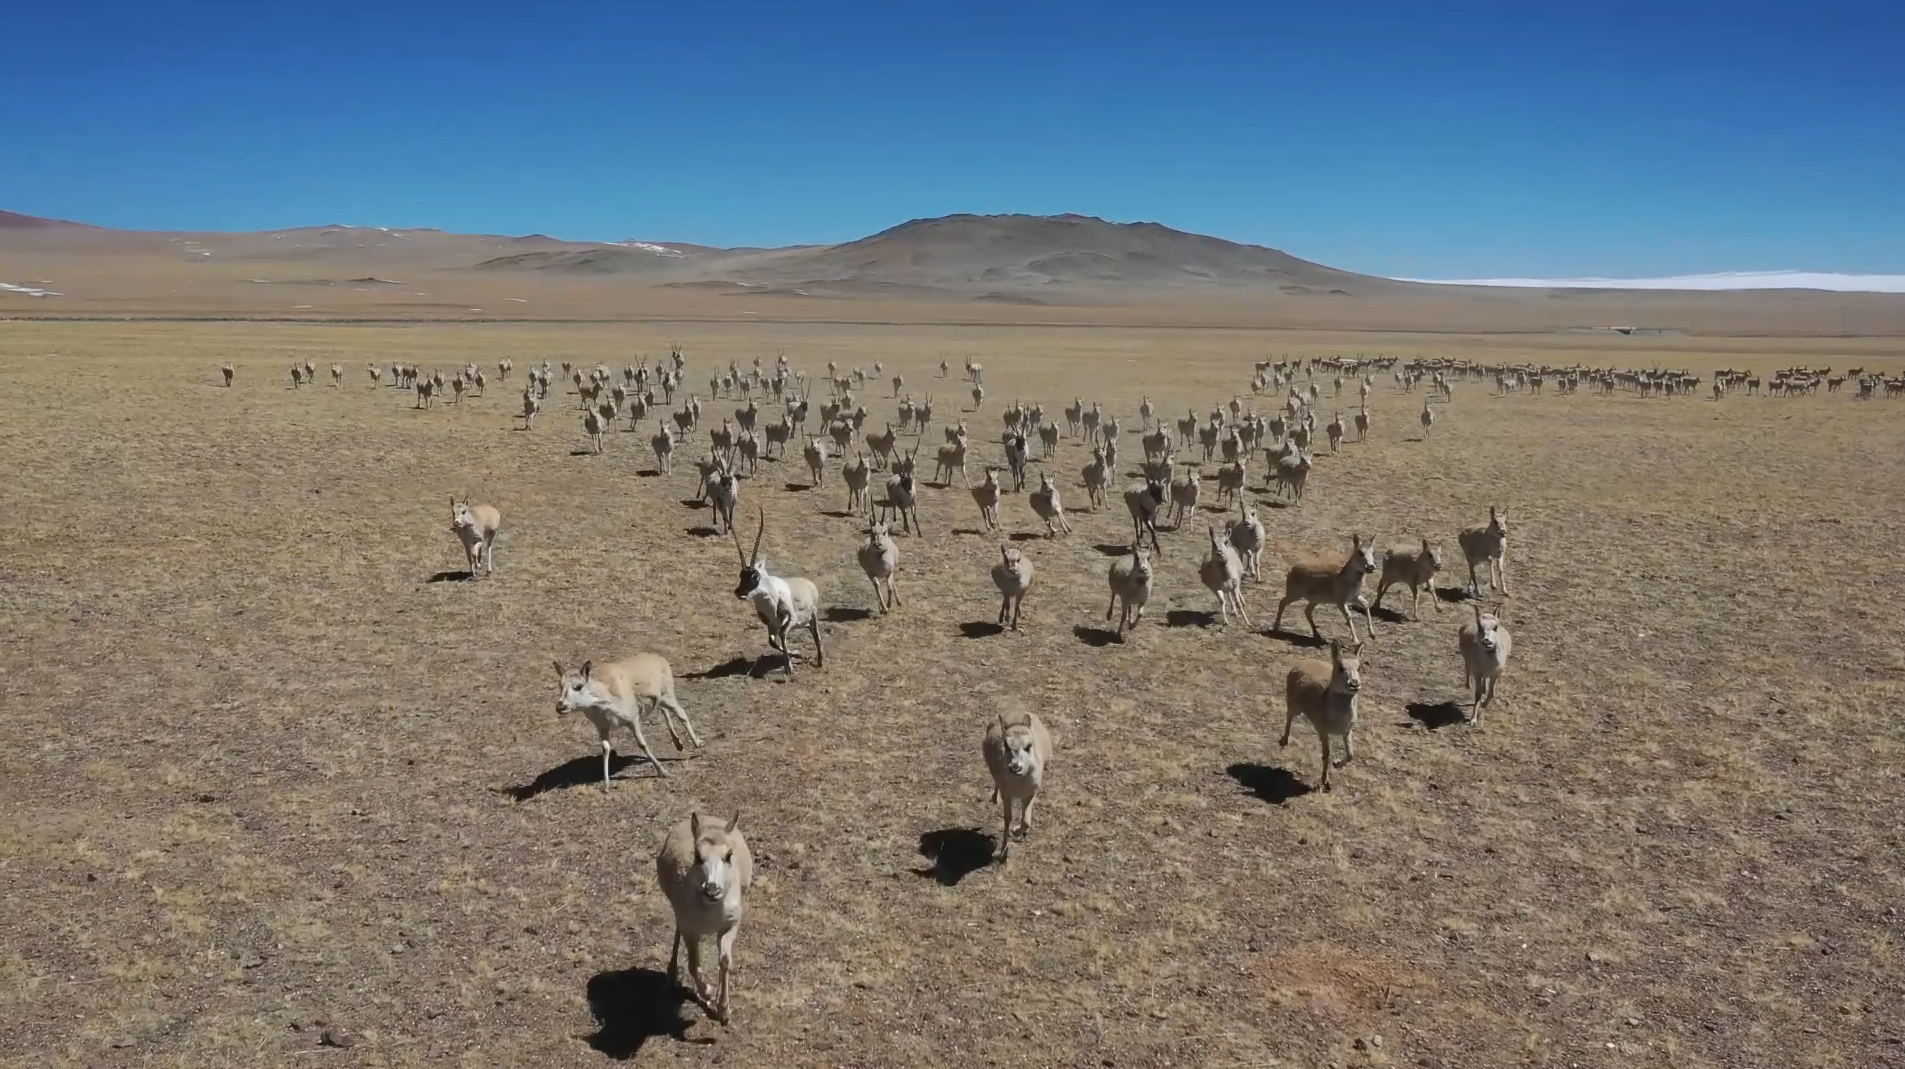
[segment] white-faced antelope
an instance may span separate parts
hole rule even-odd
[[[759,617],[768,630],[770,647],[784,655],[784,673],[791,678],[793,661],[797,658],[789,643],[790,632],[799,626],[808,628],[814,642],[816,668],[825,665],[819,626],[819,592],[816,584],[806,578],[773,576],[760,552],[765,528],[765,513],[761,507],[759,528],[752,552],[743,554],[737,533],[730,529],[742,567],[735,597],[752,603]]]

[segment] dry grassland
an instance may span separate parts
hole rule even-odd
[[[836,470],[813,492],[797,455],[742,483],[742,510],[766,503],[770,562],[818,581],[829,609],[827,665],[788,682],[751,670],[767,647],[750,607],[733,599],[735,552],[688,499],[695,476],[646,477],[648,425],[592,457],[561,386],[532,433],[511,429],[524,367],[542,358],[615,366],[682,340],[695,388],[729,358],[889,366],[950,415],[964,392],[928,377],[942,352],[983,360],[990,394],[975,437],[996,439],[1003,402],[1099,400],[1135,434],[1140,394],[1174,417],[1242,392],[1254,357],[1360,351],[1649,366],[1900,365],[1895,340],[1374,336],[1091,328],[694,324],[543,328],[36,323],[1,332],[0,793],[0,1063],[10,1066],[534,1065],[923,1066],[1485,1066],[1866,1067],[1905,1064],[1900,917],[1905,603],[1897,570],[1905,517],[1905,402],[1508,396],[1462,383],[1427,443],[1416,441],[1419,400],[1379,380],[1370,443],[1320,458],[1299,507],[1259,506],[1273,546],[1246,600],[1263,629],[1293,551],[1434,538],[1457,571],[1456,529],[1507,506],[1515,656],[1484,729],[1450,723],[1464,606],[1376,619],[1356,761],[1320,794],[1313,734],[1277,749],[1290,638],[1206,626],[1216,601],[1196,580],[1206,514],[1166,538],[1148,620],[1123,644],[1104,641],[1107,553],[1130,532],[1124,509],[1084,513],[1080,446],[1065,441],[1058,469],[1077,532],[1048,543],[1021,494],[1000,509],[1038,570],[1020,635],[992,635],[996,547],[963,489],[925,491],[925,539],[900,538],[902,608],[878,618]],[[738,947],[734,1029],[707,1023],[662,982],[671,931],[651,862],[663,828],[692,809],[742,817],[760,869]],[[668,656],[707,747],[670,763],[670,780],[626,761],[605,796],[592,731],[554,715],[551,663],[639,650]],[[987,717],[1036,708],[1057,737],[1040,825],[1005,870],[981,864],[998,825],[978,747]],[[519,371],[488,397],[420,413],[403,391],[369,388],[365,362],[489,367],[506,356]],[[494,581],[431,581],[463,567],[445,498],[464,491],[503,510]],[[292,392],[285,367],[309,357],[320,385]]]

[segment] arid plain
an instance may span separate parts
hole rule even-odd
[[[1425,442],[1415,421],[1423,398],[1377,375],[1368,441],[1319,458],[1301,503],[1277,508],[1251,483],[1270,540],[1263,583],[1245,584],[1255,628],[1210,626],[1215,600],[1196,578],[1211,511],[1166,532],[1146,621],[1119,644],[1103,636],[1108,557],[1131,536],[1125,508],[1085,509],[1082,445],[1067,438],[1054,464],[1076,531],[1049,541],[1019,493],[1000,506],[1007,533],[1038,567],[1021,634],[990,634],[998,546],[963,487],[925,490],[922,538],[900,537],[899,609],[875,614],[836,465],[813,491],[796,456],[741,482],[742,511],[765,505],[769,562],[821,584],[827,665],[765,674],[763,629],[734,591],[735,551],[693,499],[693,468],[651,477],[650,423],[587,456],[574,396],[559,379],[532,432],[513,419],[530,362],[625,365],[679,343],[714,422],[742,402],[707,398],[708,377],[733,360],[884,368],[993,446],[1003,403],[1097,401],[1133,434],[1142,397],[1173,418],[1243,395],[1256,359],[1358,354],[1603,367],[1905,369],[1896,298],[1603,296],[1611,315],[1546,298],[1299,298],[1267,306],[1184,301],[1065,307],[714,297],[594,283],[569,288],[579,323],[0,322],[0,390],[10,399],[0,511],[1,771],[0,1063],[22,1066],[725,1064],[731,1066],[1875,1066],[1905,1063],[1901,975],[1905,626],[1897,559],[1905,524],[1905,400],[1795,397],[1496,396],[1492,382],[1459,380]],[[1386,545],[1426,536],[1444,547],[1446,597],[1411,621],[1392,591],[1366,650],[1357,759],[1316,793],[1317,741],[1304,725],[1281,750],[1283,673],[1314,648],[1268,630],[1283,569],[1300,550],[1345,552],[1352,531]],[[734,1027],[715,1026],[664,982],[671,926],[652,869],[662,829],[695,809],[743,819],[759,869],[738,943]],[[551,664],[643,650],[667,656],[706,747],[678,756],[655,728],[671,777],[622,759],[605,795],[592,731],[554,713]],[[1483,727],[1462,724],[1458,531],[1493,505],[1507,507],[1514,657]],[[1057,740],[1038,827],[1005,868],[984,864],[998,825],[978,742],[999,710],[1037,710]],[[494,368],[504,358],[517,372],[481,396],[419,412],[410,393],[369,384],[365,364]],[[464,492],[503,511],[495,578],[465,583],[445,499]],[[115,284],[149,316],[212,313],[166,303],[138,267]],[[955,376],[966,355],[985,364],[988,398],[976,414]],[[15,297],[6,314],[110,314]],[[1631,336],[1572,329],[1622,321],[1685,331]],[[895,405],[873,384],[863,394],[876,427]],[[319,384],[293,391],[286,368],[308,358]],[[232,319],[288,315],[233,296]]]

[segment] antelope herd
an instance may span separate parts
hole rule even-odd
[[[732,539],[740,570],[733,597],[751,605],[791,680],[798,632],[812,640],[814,668],[824,668],[822,591],[816,581],[773,573],[762,551],[769,520],[760,500],[752,549],[744,549],[734,518],[746,483],[798,442],[809,486],[822,488],[829,465],[840,462],[848,509],[865,538],[855,554],[884,617],[904,607],[894,581],[906,560],[891,524],[914,540],[928,537],[918,513],[925,489],[948,491],[957,475],[978,508],[980,538],[995,538],[1014,522],[1001,514],[1011,494],[1022,493],[1045,540],[1072,534],[1057,473],[1060,441],[1069,438],[1091,457],[1079,474],[1089,510],[1105,510],[1116,479],[1132,478],[1122,492],[1131,533],[1107,569],[1109,641],[1123,642],[1140,625],[1160,579],[1154,562],[1165,553],[1161,532],[1178,532],[1201,508],[1224,522],[1209,522],[1199,578],[1219,603],[1212,624],[1250,626],[1247,584],[1260,582],[1268,532],[1247,494],[1252,488],[1289,508],[1304,502],[1319,417],[1332,455],[1369,440],[1371,396],[1381,373],[1403,394],[1423,390],[1418,442],[1448,417],[1457,383],[1491,383],[1495,394],[1591,393],[1666,398],[1699,396],[1703,378],[1687,372],[1367,357],[1259,360],[1246,378],[1248,393],[1174,419],[1146,395],[1136,409],[1142,458],[1130,472],[1119,457],[1125,428],[1100,402],[1075,397],[1051,420],[1040,403],[1005,405],[996,455],[986,456],[964,417],[942,427],[932,484],[917,480],[914,463],[935,422],[933,393],[916,402],[900,374],[828,364],[824,376],[795,372],[783,352],[770,368],[731,361],[709,378],[709,402],[745,402],[708,431],[707,456],[694,458],[700,500],[713,506],[717,533]],[[1376,638],[1365,582],[1376,575],[1375,607],[1398,584],[1410,590],[1409,621],[1419,622],[1421,594],[1469,598],[1474,616],[1454,635],[1473,723],[1492,705],[1513,645],[1498,604],[1485,608],[1484,596],[1507,598],[1508,512],[1492,505],[1487,520],[1455,534],[1468,574],[1465,590],[1436,591],[1442,551],[1427,533],[1381,553],[1359,532],[1349,532],[1349,551],[1297,556],[1288,563],[1270,634],[1281,636],[1286,610],[1301,602],[1311,638],[1324,645],[1315,609],[1328,605],[1342,614],[1349,637],[1327,639],[1328,659],[1295,661],[1286,678],[1284,746],[1299,716],[1310,724],[1322,748],[1318,788],[1330,791],[1332,770],[1353,761],[1364,652]],[[717,1021],[729,1022],[729,975],[752,860],[737,817],[719,824],[696,813],[668,830],[656,857],[657,879],[675,915],[674,977],[685,945],[694,993]],[[592,456],[604,454],[619,418],[634,432],[652,413],[654,469],[663,476],[703,424],[703,398],[685,388],[687,360],[676,345],[665,359],[612,369],[561,364]],[[670,663],[658,654],[639,652],[557,671],[557,713],[582,712],[599,734],[605,791],[611,788],[612,732],[625,729],[660,776],[668,775],[647,744],[641,719],[658,714],[678,750],[703,744],[677,695]],[[1037,714],[994,715],[985,724],[980,750],[1004,814],[995,856],[1001,864],[1032,827],[1032,809],[1050,766],[1054,741]],[[1905,379],[1854,369],[1787,368],[1769,375],[1726,369],[1711,376],[1711,400],[1735,393],[1799,396],[1855,382],[1857,399],[1905,395]],[[368,367],[370,384],[414,392],[417,410],[482,396],[492,379],[472,363],[450,375],[397,363]],[[466,555],[470,578],[492,579],[501,515],[495,507],[452,496],[452,528]],[[1000,597],[997,630],[1018,632],[1035,573],[1030,553],[1001,540],[988,573]],[[521,394],[521,432],[533,431],[558,379],[547,360],[529,367]],[[889,382],[897,418],[874,431],[859,392]],[[987,403],[983,367],[967,358],[963,376],[975,419]],[[718,942],[719,978],[713,991],[701,976],[701,940]],[[1348,423],[1339,407],[1323,411],[1325,383],[1332,401],[1354,384],[1357,405]],[[317,368],[307,360],[291,366],[291,389],[312,386]],[[344,389],[344,366],[333,364],[330,386]],[[514,365],[503,359],[493,381],[508,382]],[[237,373],[229,363],[217,368],[224,387]],[[1215,502],[1207,502],[1202,481],[1213,477]],[[953,366],[941,359],[935,378],[950,378]],[[975,458],[984,472],[976,484],[968,473]],[[809,405],[816,382],[828,399]]]

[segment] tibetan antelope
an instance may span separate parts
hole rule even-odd
[[[1291,729],[1298,715],[1303,715],[1319,736],[1322,764],[1319,787],[1330,792],[1332,736],[1343,740],[1343,766],[1354,758],[1352,737],[1357,717],[1357,700],[1361,684],[1359,655],[1362,643],[1346,646],[1339,639],[1330,641],[1330,660],[1326,662],[1310,659],[1300,660],[1290,670],[1286,679],[1286,724],[1279,746],[1289,746]]]
[[[696,748],[703,744],[675,693],[674,680],[669,662],[655,654],[639,653],[597,666],[586,660],[578,670],[565,670],[559,661],[554,665],[559,681],[556,709],[558,716],[581,711],[598,732],[602,754],[604,791],[611,789],[612,731],[620,726],[633,734],[642,755],[662,778],[669,775],[647,744],[641,725],[642,714],[659,712],[678,752],[686,749],[674,723],[678,719]]]

